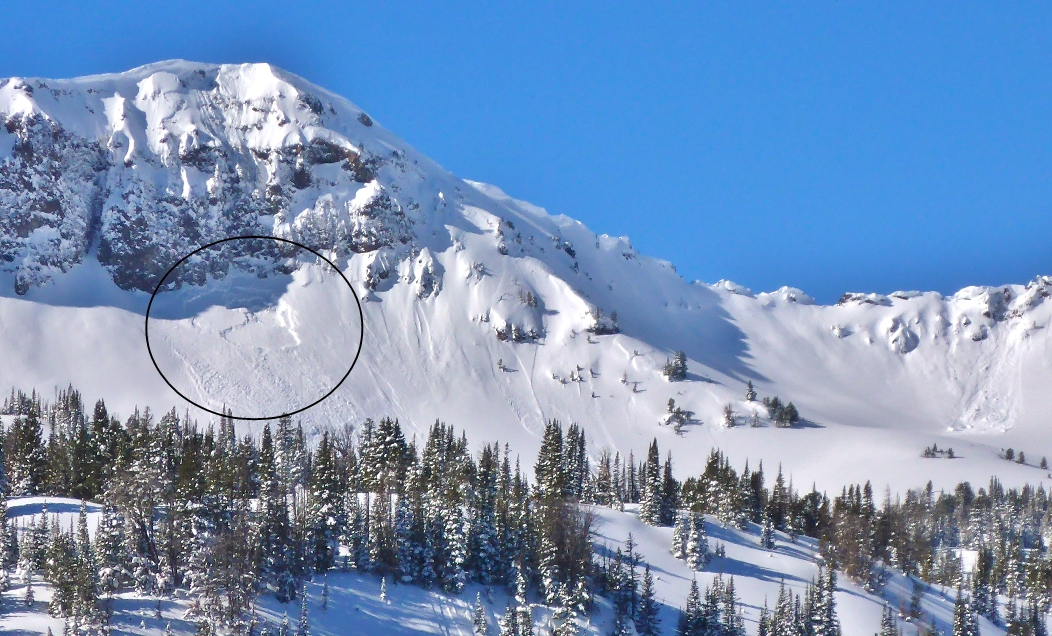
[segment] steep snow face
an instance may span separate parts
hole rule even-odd
[[[358,305],[346,283],[328,264],[307,263],[286,277],[271,276],[261,281],[252,275],[234,274],[204,286],[184,286],[179,292],[160,294],[150,319],[150,349],[158,368],[173,387],[213,413],[227,409],[238,417],[273,418],[308,407],[330,393],[346,376],[358,353],[362,331]],[[237,298],[239,292],[262,287],[273,291],[269,296]],[[199,301],[202,290],[223,298],[234,302]]]
[[[580,422],[594,445],[641,451],[656,435],[664,448],[674,448],[679,472],[697,471],[714,443],[734,458],[790,462],[798,480],[838,489],[846,480],[885,480],[897,488],[924,484],[934,471],[946,485],[958,479],[984,480],[994,471],[1010,481],[1039,480],[1046,472],[997,460],[998,448],[1014,445],[1034,458],[1052,454],[1052,442],[1043,426],[1052,418],[1049,324],[1052,277],[1039,277],[1025,285],[969,288],[947,298],[935,293],[847,294],[836,306],[821,306],[799,288],[759,294],[726,280],[712,285],[682,280],[671,264],[636,253],[627,237],[597,236],[578,222],[513,199],[495,187],[457,179],[389,133],[352,103],[269,65],[204,65],[176,61],[151,65],[121,74],[66,80],[0,79],[0,297],[0,383],[44,389],[70,382],[125,414],[136,404],[166,409],[186,406],[155,374],[143,344],[142,313],[158,278],[179,258],[208,241],[245,234],[273,235],[304,243],[336,260],[364,303],[366,341],[359,364],[339,392],[303,416],[315,428],[390,414],[421,433],[437,418],[468,429],[470,439],[507,441],[527,454],[537,448],[545,419]],[[194,285],[238,274],[282,274],[282,255],[232,250],[201,262],[174,285]],[[222,385],[224,404],[250,410],[260,394],[246,389],[256,380],[203,352],[184,370],[198,378],[220,373],[224,382],[198,382],[204,402]],[[318,360],[330,344],[318,339],[317,350],[282,367],[295,380],[268,391],[275,405],[302,403],[298,392],[314,390]],[[748,380],[763,395],[794,401],[806,421],[793,430],[774,429],[766,407],[743,399]],[[204,342],[217,331],[214,323],[191,315],[172,328],[184,342]],[[689,357],[686,381],[669,383],[660,372],[675,350]],[[678,436],[665,425],[670,400],[695,414]],[[960,461],[922,460],[920,451],[932,442],[957,448]],[[310,304],[274,306],[259,321],[310,313]],[[269,329],[268,347],[286,346],[287,330]],[[721,426],[729,404],[735,428]]]

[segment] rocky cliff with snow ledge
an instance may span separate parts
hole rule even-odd
[[[412,178],[405,154],[380,131],[370,131],[371,119],[347,102],[264,65],[211,67],[171,61],[122,74],[64,81],[16,79],[0,80],[0,162],[0,204],[4,208],[0,257],[15,274],[18,293],[46,282],[94,253],[121,289],[151,290],[166,266],[201,244],[230,236],[253,234],[288,235],[337,253],[366,252],[409,242],[418,203],[409,200],[404,208],[388,189],[395,180],[381,172],[394,172]]]
[[[170,265],[197,246],[229,236],[260,234],[289,238],[334,255],[365,302],[367,345],[350,383],[313,413],[316,425],[390,414],[423,431],[436,417],[473,430],[472,439],[500,438],[530,449],[547,417],[582,422],[598,445],[641,449],[651,437],[676,434],[662,426],[670,397],[697,416],[681,433],[703,461],[710,443],[724,445],[735,456],[775,457],[787,448],[816,453],[815,474],[865,470],[865,463],[832,460],[830,453],[885,446],[874,462],[911,458],[932,440],[968,432],[997,433],[956,442],[979,444],[973,456],[993,456],[1000,445],[1028,446],[1028,455],[1052,454],[1049,322],[1052,279],[1040,276],[1026,285],[968,288],[948,298],[934,293],[846,294],[836,306],[820,306],[798,288],[758,294],[733,283],[687,283],[665,262],[638,254],[627,239],[595,235],[580,223],[510,198],[495,187],[459,179],[418,153],[347,100],[266,64],[219,66],[172,61],[117,74],[66,80],[15,78],[0,81],[0,264],[6,278],[0,300],[0,382],[42,390],[72,382],[92,397],[106,397],[126,414],[134,404],[180,405],[152,371],[139,338],[143,300]],[[798,405],[810,428],[788,432],[751,429],[754,414],[767,424],[761,405],[743,400],[745,382]],[[269,265],[228,250],[221,259],[201,262],[186,282]],[[684,382],[667,383],[660,370],[675,350],[687,352],[689,374]],[[743,427],[720,427],[727,404]],[[64,302],[74,286],[81,301]],[[240,399],[233,381],[229,403]]]

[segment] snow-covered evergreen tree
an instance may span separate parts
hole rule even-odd
[[[422,550],[416,517],[408,494],[399,498],[396,508],[393,532],[395,547],[398,577],[402,583],[412,583],[419,576],[419,566]]]
[[[702,604],[700,592],[696,579],[693,579],[691,585],[685,607],[681,610],[678,621],[676,632],[677,636],[704,636],[704,632],[707,627],[702,614]]]
[[[584,607],[580,600],[582,596],[580,590],[571,590],[569,585],[560,586],[560,594],[552,615],[553,628],[551,636],[577,636],[581,633],[576,617],[583,612]],[[578,583],[583,586],[583,581]]]
[[[766,597],[760,611],[757,622],[757,636],[771,636],[774,630],[772,623],[773,619],[768,607]]]
[[[710,556],[707,535],[705,528],[704,516],[699,513],[690,513],[688,518],[687,537],[685,548],[685,559],[691,570],[700,571],[709,560]]]
[[[671,551],[676,559],[686,560],[686,547],[689,529],[689,522],[688,515],[680,513],[676,517],[673,527]]]
[[[767,510],[765,510],[762,517],[760,541],[760,545],[767,549],[773,549],[775,546],[775,532],[773,520]]]
[[[971,591],[970,604],[973,610],[980,615],[986,617],[995,624],[1000,623],[997,594],[994,588],[995,569],[997,557],[990,547],[980,546],[978,557],[971,579]]]
[[[9,493],[9,483],[7,478],[5,453],[3,448],[3,444],[0,444],[0,500],[4,500],[2,514],[0,521],[4,524],[0,527],[6,528],[7,522],[7,517],[6,498]],[[0,441],[4,440],[6,433],[2,424],[0,424]]]
[[[310,636],[309,612],[308,603],[308,598],[306,586],[305,584],[302,590],[300,611],[295,636]]]
[[[290,524],[287,495],[279,469],[275,446],[270,433],[270,425],[265,424],[261,438],[258,466],[260,487],[258,508],[260,517],[259,533],[261,562],[260,571],[264,586],[273,591],[278,601],[287,602],[295,596],[296,585],[292,564],[292,532]],[[282,419],[279,424],[280,435],[289,436],[287,444],[291,444],[291,433],[287,428],[289,424]]]
[[[509,604],[502,618],[498,621],[499,631],[498,636],[520,636],[520,628],[518,622],[518,610]]]
[[[647,459],[644,464],[642,478],[643,485],[639,511],[640,519],[650,525],[659,525],[661,521],[662,508],[664,491],[662,487],[660,458],[656,439],[654,439],[649,447]]]
[[[674,524],[679,501],[679,485],[673,476],[672,471],[672,467],[671,452],[665,460],[662,476],[658,515],[660,524],[664,526],[670,526]]]
[[[487,636],[488,632],[488,625],[486,611],[481,598],[481,593],[477,593],[476,602],[473,610],[472,619],[473,628],[475,636]]]
[[[546,424],[541,446],[535,468],[536,485],[539,496],[544,499],[551,499],[563,496],[565,485],[565,478],[563,462],[563,432],[561,424],[556,420],[549,420]]]
[[[95,545],[95,551],[98,561],[99,588],[102,593],[108,595],[113,595],[120,591],[129,579],[131,575],[128,555],[125,549],[124,522],[115,508],[108,503],[103,505],[103,511],[96,530]]]
[[[702,622],[705,627],[702,633],[706,633],[719,630],[722,622],[722,613],[723,585],[722,578],[718,576],[715,578],[711,587],[707,588],[702,596],[702,603],[701,610]]]
[[[890,606],[885,604],[882,614],[881,624],[878,636],[900,636],[900,631],[898,626],[898,622]]]
[[[835,593],[837,584],[837,577],[835,569],[820,567],[817,580],[812,589],[812,595],[810,611],[811,630],[814,636],[840,636],[841,628],[836,609]]]
[[[724,587],[720,580],[722,606],[720,612],[720,620],[719,627],[724,636],[745,636],[746,633],[742,613],[742,609],[736,592],[733,575]]]
[[[10,519],[5,528],[0,530],[3,535],[0,539],[0,568],[11,569],[17,565],[20,559],[18,531],[14,519]]]
[[[99,569],[95,551],[89,535],[86,502],[82,502],[79,510],[76,534],[74,540],[73,575],[76,593],[74,608],[79,615],[90,617],[96,613],[99,593],[98,575]]]
[[[46,463],[45,449],[43,441],[43,430],[35,408],[25,415],[15,419],[7,433],[7,444],[11,451],[6,459],[11,472],[7,476],[9,492],[14,496],[24,496],[36,494],[45,477]]]
[[[57,519],[50,534],[44,571],[45,579],[53,588],[51,601],[48,605],[49,613],[57,617],[72,617],[77,611],[77,575],[76,548],[73,535],[57,528]]]
[[[471,492],[468,517],[467,552],[468,567],[473,577],[479,582],[487,585],[498,582],[502,568],[497,523],[498,475],[499,447],[486,445],[483,449],[479,459],[474,486]]]
[[[978,615],[972,607],[968,599],[962,596],[959,588],[954,608],[954,612],[952,628],[952,636],[980,636],[978,621]]]
[[[720,424],[725,428],[731,428],[735,426],[737,421],[736,418],[736,414],[731,404],[726,404],[723,410],[723,417]]]
[[[314,569],[319,572],[325,572],[334,564],[338,550],[338,539],[342,533],[345,523],[341,488],[334,450],[326,430],[315,454],[309,481],[309,501],[308,516],[310,520],[311,545],[313,553]]]
[[[783,582],[780,588],[775,610],[772,617],[772,621],[774,628],[772,636],[798,636],[798,622],[799,613],[794,608],[792,593],[785,586]]]
[[[369,493],[360,493],[352,491],[346,494],[344,502],[345,514],[347,521],[342,540],[342,544],[348,549],[350,565],[357,571],[371,571],[371,564],[369,556]]]
[[[369,540],[368,545],[370,566],[374,569],[385,572],[396,566],[396,558],[389,495],[381,493],[373,496],[369,516]]]
[[[533,609],[530,605],[525,605],[517,608],[518,616],[519,636],[534,636],[534,624]]]
[[[462,508],[458,505],[447,510],[443,516],[445,524],[442,535],[445,543],[445,558],[442,567],[441,583],[443,588],[447,593],[458,594],[463,588],[466,583],[467,576],[466,567],[467,559],[465,522]]]
[[[9,532],[8,510],[7,505],[6,494],[0,492],[0,570],[5,571],[17,562],[17,541],[12,542]],[[0,442],[2,442],[2,426],[0,426]],[[0,453],[0,462],[2,462],[3,456],[2,450]],[[0,474],[3,471],[2,464],[0,464]]]
[[[640,594],[640,599],[635,621],[635,627],[639,636],[658,636],[660,632],[660,620],[658,616],[659,609],[654,596],[654,580],[648,563],[645,568]]]

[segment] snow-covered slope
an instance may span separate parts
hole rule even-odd
[[[998,473],[1006,483],[1041,480],[1047,472],[997,459],[1001,447],[1022,448],[1032,460],[1052,454],[1050,325],[1052,278],[1040,277],[1025,285],[966,289],[948,298],[935,293],[851,294],[835,306],[819,306],[797,288],[757,294],[725,281],[712,285],[682,280],[671,264],[636,253],[628,239],[596,235],[580,223],[510,198],[496,187],[460,180],[421,155],[346,100],[266,64],[214,66],[173,60],[119,74],[67,80],[0,79],[0,255],[4,277],[0,284],[0,384],[45,390],[71,383],[125,415],[136,405],[186,406],[159,378],[146,353],[142,323],[149,290],[176,260],[204,243],[231,236],[260,233],[296,240],[333,256],[363,301],[365,344],[352,376],[332,397],[302,416],[314,428],[389,414],[419,432],[438,418],[468,430],[469,439],[507,441],[526,454],[537,448],[546,418],[583,423],[593,446],[641,451],[653,436],[673,451],[679,475],[699,471],[711,445],[723,446],[731,458],[784,462],[798,483],[836,489],[844,482],[871,479],[899,490],[934,479],[937,487]],[[189,383],[201,403],[249,411],[260,400],[254,367],[219,367],[220,356],[199,355],[186,373],[215,380]],[[321,330],[297,343],[304,355],[283,367],[282,390],[267,392],[276,406],[292,406],[315,388],[319,362],[333,351]],[[234,249],[203,261],[177,283],[183,286],[249,272],[262,276],[280,272],[277,256]],[[774,429],[760,405],[743,401],[747,380],[763,395],[793,401],[807,421],[795,429]],[[165,348],[202,353],[217,323],[192,316],[169,326]],[[696,415],[681,436],[661,424],[670,398]],[[661,366],[678,349],[690,358],[687,381],[668,383]],[[291,286],[273,299],[307,315],[315,309]],[[921,459],[921,450],[933,442],[955,448],[961,460]],[[727,404],[737,413],[740,427],[720,427]]]

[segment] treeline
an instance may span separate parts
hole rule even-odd
[[[818,539],[823,560],[872,591],[880,591],[892,569],[914,578],[917,602],[898,609],[901,616],[922,620],[919,601],[925,583],[962,588],[962,614],[977,613],[1020,634],[1040,634],[1029,627],[1052,608],[1052,557],[1048,548],[1052,532],[1049,492],[1040,485],[1007,489],[994,477],[984,489],[962,481],[952,492],[935,491],[930,481],[925,488],[908,491],[904,498],[886,493],[878,506],[870,483],[847,486],[833,499],[813,488],[802,492],[787,483],[779,466],[774,482],[768,489],[763,465],[751,472],[747,463],[739,474],[719,450],[712,451],[702,476],[685,480],[679,490],[679,507],[714,515],[723,523],[744,529],[749,521],[760,525],[762,540],[773,541],[771,529]],[[975,555],[975,568],[967,574],[962,567],[962,551]],[[999,606],[998,594],[1009,598],[1004,607]]]
[[[76,529],[49,524],[46,513],[21,529],[1,518],[3,567],[42,573],[57,592],[49,611],[84,624],[106,623],[107,597],[126,590],[165,595],[184,588],[196,598],[191,609],[207,634],[220,629],[246,634],[249,608],[257,593],[271,593],[284,602],[294,599],[306,579],[334,568],[381,574],[398,581],[458,593],[468,581],[527,590],[559,609],[569,635],[576,615],[589,609],[594,588],[591,543],[592,517],[577,505],[587,472],[584,432],[571,425],[564,441],[560,425],[549,424],[544,459],[535,466],[535,487],[507,446],[490,444],[473,454],[464,435],[439,422],[432,427],[422,447],[406,439],[398,421],[389,419],[324,433],[312,449],[301,427],[286,418],[265,426],[259,437],[237,437],[232,419],[223,416],[216,427],[202,427],[172,411],[155,420],[150,410],[137,411],[122,423],[110,415],[101,400],[86,417],[78,392],[68,389],[51,405],[32,403],[2,434],[7,495],[47,494],[102,501],[104,513],[94,540],[88,540],[83,519]],[[524,600],[511,611],[529,614]]]
[[[655,440],[642,461],[603,450],[591,457],[583,428],[548,422],[531,479],[508,447],[489,443],[472,454],[466,437],[441,422],[432,426],[422,447],[406,439],[398,421],[389,419],[326,431],[312,448],[301,427],[287,418],[265,426],[258,438],[236,435],[233,421],[222,417],[217,428],[200,426],[172,410],[156,420],[148,409],[118,421],[100,400],[88,416],[79,394],[70,387],[48,405],[36,395],[12,394],[4,408],[18,417],[1,435],[8,495],[52,494],[104,502],[103,522],[92,546],[84,546],[75,529],[56,528],[1,532],[5,564],[46,571],[59,555],[96,573],[74,577],[84,589],[72,590],[70,598],[102,598],[125,589],[165,593],[177,588],[189,589],[201,599],[195,608],[204,622],[236,627],[258,591],[291,601],[307,578],[334,568],[380,573],[398,581],[458,592],[468,580],[530,592],[570,617],[588,610],[594,593],[621,594],[619,580],[639,594],[646,576],[639,568],[625,565],[631,555],[596,557],[590,542],[592,518],[577,502],[616,507],[638,503],[640,518],[653,525],[676,525],[680,556],[696,568],[707,558],[702,513],[742,530],[757,523],[764,547],[774,546],[775,531],[817,538],[825,565],[876,591],[893,568],[913,578],[922,596],[925,582],[962,588],[963,613],[978,613],[1014,629],[1048,612],[1052,601],[1052,562],[1047,545],[1052,532],[1048,492],[1041,486],[1007,490],[995,479],[978,490],[965,481],[949,492],[935,492],[932,485],[876,502],[871,484],[847,486],[834,498],[813,488],[798,490],[779,467],[771,484],[762,464],[737,471],[720,451],[712,450],[701,475],[677,481],[670,454],[662,456]],[[923,621],[919,602],[899,609],[900,615]],[[962,554],[976,555],[974,572],[962,573]],[[646,622],[635,599],[626,620]],[[106,604],[82,601],[75,611],[87,613]],[[511,609],[519,613],[529,610],[523,599]],[[575,622],[565,617],[565,634]],[[1012,599],[1001,607],[998,594]]]

